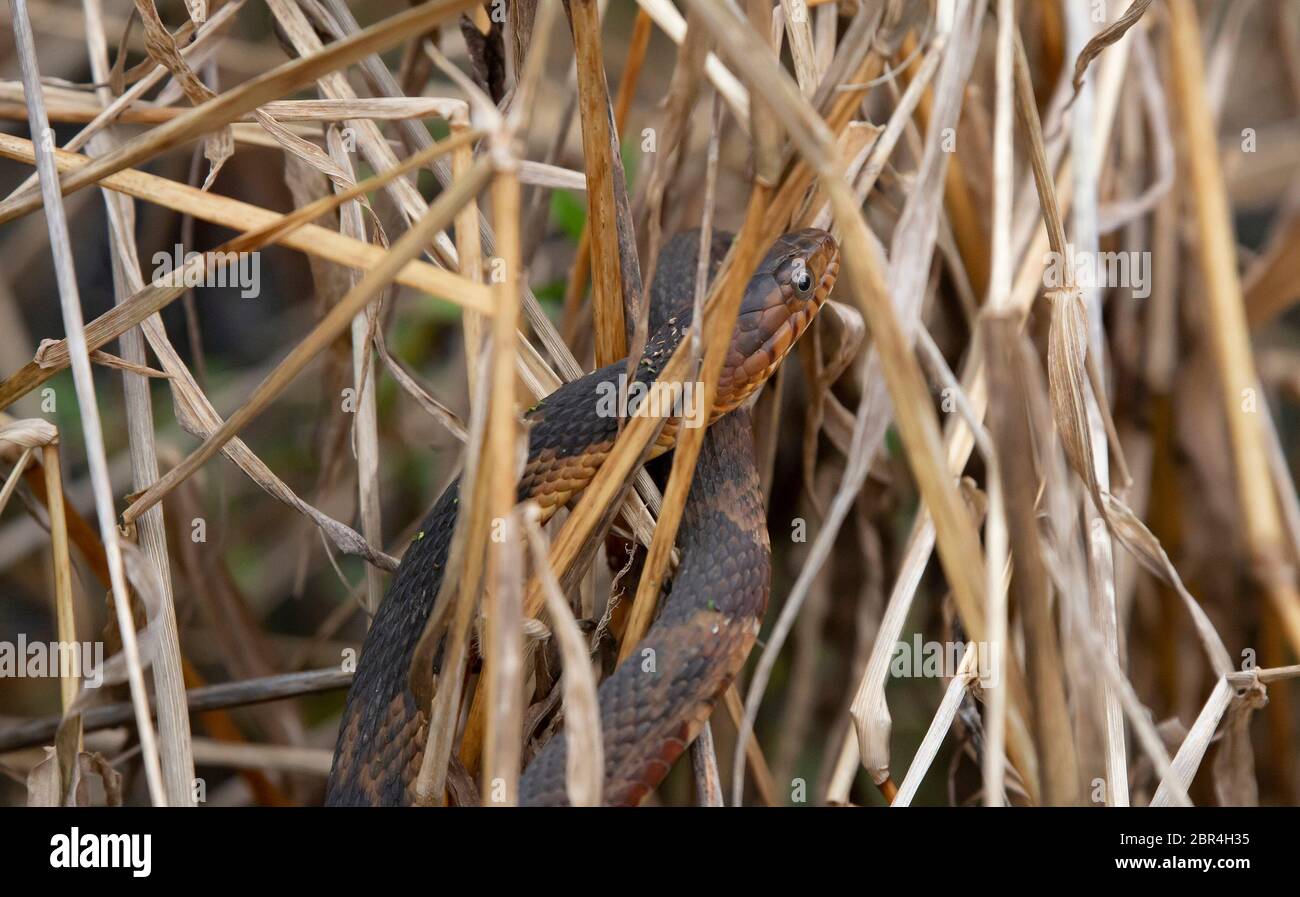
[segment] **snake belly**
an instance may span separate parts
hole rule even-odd
[[[655,788],[710,715],[713,704],[739,670],[755,640],[767,599],[770,575],[769,546],[747,412],[739,411],[719,417],[706,435],[676,544],[682,559],[658,618],[637,650],[600,685],[598,696],[605,763],[603,798],[607,804],[635,805]],[[441,495],[405,556],[368,633],[344,711],[325,801],[334,806],[391,806],[411,804],[427,733],[427,716],[408,688],[408,673],[416,646],[442,583],[459,502],[458,481]],[[529,457],[517,491],[519,500],[534,499],[546,517],[584,488],[609,453],[618,432],[618,418],[597,414],[602,386],[627,372],[621,360],[565,385],[529,411]],[[661,253],[651,309],[651,333],[633,379],[646,385],[655,380],[689,326],[699,238],[685,233],[672,239]],[[544,746],[520,778],[520,803],[527,805],[565,804],[566,743],[562,730]],[[813,305],[793,335],[780,336],[775,359],[764,369],[748,362],[763,355],[745,342],[763,345],[755,332],[738,334],[745,353],[732,367],[741,374],[756,366],[751,392],[772,370],[817,308]],[[780,240],[751,281],[750,289],[790,290],[788,257],[801,246],[779,252]],[[823,235],[831,253],[817,263],[825,269],[817,288],[817,306],[834,281],[839,259],[829,235]],[[651,450],[652,457],[672,449],[679,422],[669,419]],[[710,268],[715,271],[727,245],[721,234],[714,241]]]

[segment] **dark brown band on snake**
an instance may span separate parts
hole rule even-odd
[[[655,624],[631,656],[600,685],[598,696],[605,765],[603,797],[606,804],[635,805],[655,788],[700,729],[718,697],[741,668],[756,637],[768,594],[770,571],[768,538],[747,413],[735,410],[769,377],[813,318],[833,286],[839,267],[837,244],[825,231],[806,229],[777,239],[748,283],[724,365],[714,407],[677,540],[681,562]],[[411,803],[427,732],[426,709],[418,706],[407,685],[412,655],[442,581],[459,501],[458,482],[443,493],[407,552],[368,633],[343,716],[325,801],[330,805],[402,805]],[[612,448],[619,420],[598,412],[603,383],[616,382],[627,366],[621,361],[566,384],[529,411],[529,458],[519,484],[519,500],[534,499],[547,517],[585,487]],[[651,312],[652,334],[636,372],[636,382],[651,383],[689,328],[694,284],[694,234],[671,240],[660,258]],[[542,805],[565,804],[565,734],[560,730],[529,764],[520,782],[520,803]],[[668,421],[651,455],[663,454],[675,444],[677,421]]]

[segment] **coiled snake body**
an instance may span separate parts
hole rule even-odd
[[[768,537],[747,412],[731,413],[769,377],[811,321],[834,284],[839,265],[837,244],[826,231],[807,229],[779,237],[749,280],[723,368],[716,398],[677,540],[681,561],[661,613],[638,649],[600,685],[598,696],[605,765],[603,796],[607,804],[634,805],[652,792],[702,726],[717,699],[742,666],[755,639],[768,595],[770,572]],[[326,800],[329,805],[401,805],[411,803],[427,732],[426,713],[408,689],[408,674],[413,654],[441,585],[459,501],[459,485],[454,482],[440,497],[404,558],[367,636],[341,724]],[[608,454],[618,433],[618,419],[598,413],[601,383],[616,382],[627,368],[621,360],[562,386],[529,412],[529,457],[517,491],[520,499],[534,499],[547,517],[585,487]],[[636,371],[635,381],[651,384],[689,328],[698,248],[697,234],[685,234],[669,242],[660,257],[651,306],[651,335]],[[562,732],[550,739],[525,770],[520,782],[520,803],[534,805],[565,804],[566,741]],[[674,446],[679,421],[668,420],[650,455],[662,454]],[[726,242],[715,236],[712,268],[720,261]]]

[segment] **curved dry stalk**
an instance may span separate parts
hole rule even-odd
[[[548,564],[546,540],[538,523],[538,509],[530,502],[517,512],[521,515],[534,566],[541,581],[552,632],[558,642],[564,666],[563,689],[566,745],[566,785],[571,806],[600,806],[604,773],[604,763],[597,688],[587,644]]]
[[[357,474],[357,495],[362,536],[372,545],[382,545],[383,541],[379,486],[379,445],[376,394],[377,386],[373,361],[371,331],[377,327],[380,302],[378,298],[354,317],[351,326],[351,339],[354,399],[353,445]],[[366,233],[361,200],[352,199],[339,206],[340,232],[364,242]],[[338,128],[331,127],[327,132],[327,148],[333,163],[354,187],[355,177]],[[366,565],[364,573],[367,592],[365,606],[369,613],[375,613],[383,596],[382,572],[373,565]],[[346,276],[353,287],[357,284],[358,273],[350,270]],[[334,193],[348,188],[334,181]]]
[[[33,452],[33,448],[24,448],[18,458],[14,463],[9,475],[0,489],[0,514],[4,510],[13,494],[25,470]],[[4,434],[0,433],[0,439]]]
[[[971,685],[977,678],[975,663],[977,652],[968,650],[945,691],[944,695],[894,797],[889,803],[889,807],[909,807],[914,796],[934,760]],[[995,803],[1001,804],[1000,790]],[[986,790],[992,787],[986,778]],[[990,802],[986,794],[986,803]]]

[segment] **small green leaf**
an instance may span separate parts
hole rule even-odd
[[[579,239],[586,220],[586,204],[578,195],[568,191],[557,190],[552,193],[551,206],[551,213],[559,226],[570,239],[576,243]]]

